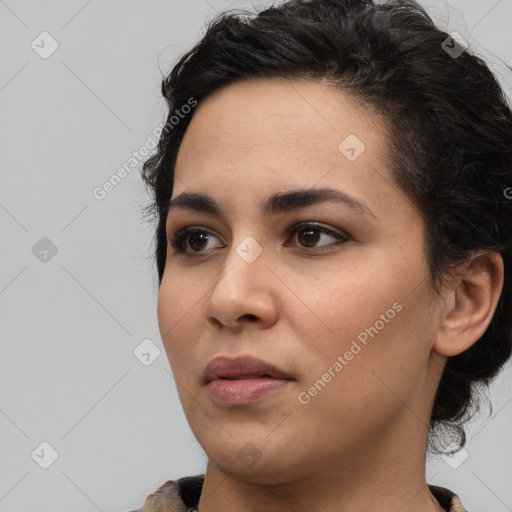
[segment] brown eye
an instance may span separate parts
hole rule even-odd
[[[195,251],[203,249],[207,243],[209,239],[208,235],[204,232],[198,231],[199,232],[194,232],[190,234],[188,241],[189,243],[189,247]]]
[[[297,235],[296,237],[300,245],[305,248],[320,248],[326,246],[347,242],[349,238],[347,235],[333,231],[320,224],[308,222],[309,223],[302,223],[292,226],[288,231],[291,236]],[[322,238],[323,234],[336,240],[334,243],[326,243],[319,245],[317,245]]]
[[[302,228],[297,231],[297,238],[302,245],[309,247],[313,246],[318,242],[321,237],[320,230],[313,228]]]
[[[175,234],[168,238],[169,245],[175,249],[179,253],[184,253],[190,255],[198,255],[204,253],[209,241],[216,238],[210,231],[198,227],[190,226],[177,231]]]
[[[348,235],[331,230],[320,224],[308,222],[304,222],[295,225],[288,229],[289,236],[296,236],[300,247],[307,249],[321,249],[325,246],[339,245],[350,240]],[[168,238],[168,245],[175,249],[177,253],[192,257],[201,255],[216,247],[208,247],[210,241],[218,239],[212,232],[199,226],[188,226],[179,230]],[[323,237],[332,238],[335,242],[319,244]],[[296,244],[284,244],[287,245],[298,245]]]

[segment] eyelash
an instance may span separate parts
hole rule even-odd
[[[188,226],[178,230],[168,239],[169,245],[177,251],[175,252],[191,257],[199,256],[206,253],[208,251],[198,251],[188,252],[183,248],[183,244],[187,239],[188,236],[198,233],[205,233],[210,235],[214,235],[209,230],[196,226]],[[307,228],[311,228],[324,234],[330,235],[335,238],[341,243],[345,243],[349,241],[349,236],[336,232],[325,227],[321,224],[312,222],[305,222],[301,223],[298,223],[290,227],[287,232],[289,236],[293,236],[302,229]],[[310,248],[303,246],[299,246],[305,249],[310,249],[311,251],[322,250],[323,246]],[[333,245],[339,245],[336,243],[332,244],[325,244],[326,246]]]

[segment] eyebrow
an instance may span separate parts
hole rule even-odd
[[[300,209],[313,205],[328,202],[340,203],[348,207],[357,213],[369,215],[377,219],[376,215],[364,202],[345,192],[331,188],[323,188],[321,189],[299,189],[275,193],[266,198],[262,204],[262,213],[268,216]],[[169,212],[180,209],[208,213],[218,216],[225,216],[224,212],[218,203],[210,196],[204,194],[184,192],[169,201]]]

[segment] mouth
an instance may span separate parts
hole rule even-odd
[[[232,358],[221,356],[212,360],[207,366],[204,373],[204,379],[206,384],[217,379],[232,380],[265,379],[280,379],[291,380],[291,376],[273,365],[262,360],[252,357],[240,357]]]
[[[221,379],[233,381],[231,380],[245,380],[249,379],[268,378],[274,378],[270,375],[266,374],[252,374],[248,375],[240,375],[236,377],[218,377]]]
[[[230,358],[226,357],[217,357],[209,363],[205,370],[204,381],[212,401],[218,405],[225,407],[245,406],[262,400],[278,391],[285,389],[294,379],[287,373],[264,361],[251,357]]]

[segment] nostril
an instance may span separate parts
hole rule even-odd
[[[205,316],[206,323],[210,325],[216,329],[218,329],[222,328],[222,323],[217,319],[213,317],[208,317],[205,313],[204,318]]]

